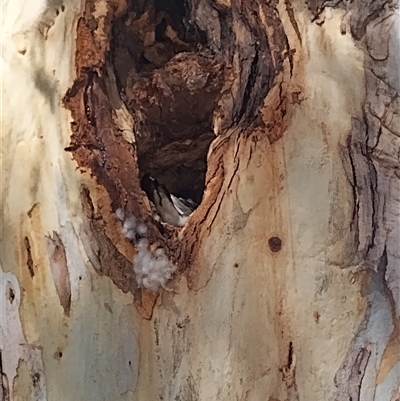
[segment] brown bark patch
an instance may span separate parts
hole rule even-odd
[[[83,218],[88,243],[84,242],[84,247],[89,259],[96,270],[98,274],[103,274],[111,278],[115,285],[124,292],[130,292],[133,294],[136,308],[141,316],[146,319],[150,319],[152,315],[152,310],[158,295],[139,288],[136,282],[133,267],[133,259],[136,252],[133,246],[121,233],[121,223],[110,210],[109,203],[109,198],[104,194],[104,190],[99,193],[93,189],[89,191],[88,187],[82,186],[80,196],[84,211]]]
[[[270,237],[268,240],[268,245],[272,252],[279,252],[282,246],[282,240],[278,237]]]
[[[69,274],[66,255],[63,243],[57,232],[53,231],[53,236],[46,236],[46,246],[51,270],[54,282],[61,306],[62,306],[66,315],[69,316],[71,300],[71,287]]]
[[[215,137],[212,127],[213,114],[224,80],[224,65],[219,61],[198,54],[188,53],[181,53],[173,58],[163,67],[156,70],[148,77],[143,77],[126,89],[127,104],[140,127],[136,136],[139,168],[143,173],[149,172],[166,185],[172,193],[188,198],[192,198],[195,202],[200,203],[204,187],[204,177],[206,169],[206,156],[209,145]]]
[[[31,252],[31,247],[29,239],[26,235],[24,238],[24,242],[27,253],[27,262],[26,262],[29,273],[32,279],[34,276],[34,270],[33,266],[34,266],[33,260]]]
[[[71,142],[67,148],[83,173],[87,172],[95,178],[95,186],[105,187],[106,195],[97,196],[83,187],[81,195],[85,216],[85,228],[92,239],[87,245],[88,253],[98,273],[109,275],[119,288],[133,293],[140,313],[149,319],[156,297],[137,288],[132,265],[135,247],[121,236],[121,223],[114,214],[120,208],[128,218],[132,216],[147,227],[146,238],[152,246],[161,246],[181,271],[191,268],[195,271],[202,238],[212,226],[224,198],[225,153],[242,140],[254,140],[254,136],[263,136],[272,143],[283,135],[288,105],[287,88],[283,83],[290,76],[293,66],[293,53],[289,46],[277,8],[277,1],[270,3],[233,1],[231,8],[222,7],[216,3],[170,2],[167,7],[164,3],[150,1],[142,4],[134,2],[108,3],[100,17],[94,0],[88,0],[78,23],[76,49],[76,80],[64,99],[64,106],[70,111],[73,120]],[[176,195],[191,198],[201,203],[185,227],[180,231],[154,221],[145,195],[140,188],[140,175],[149,171]],[[127,140],[125,133],[115,121],[115,115],[125,104],[132,115],[134,123],[133,141]],[[219,136],[211,146],[207,160],[208,147],[215,137],[215,132]],[[238,145],[233,156],[238,157]]]

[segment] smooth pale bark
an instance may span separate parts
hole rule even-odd
[[[2,400],[270,400],[331,400],[394,401],[399,395],[399,145],[399,122],[396,107],[399,79],[394,59],[398,54],[398,14],[382,20],[377,17],[366,27],[366,51],[357,32],[340,33],[356,14],[337,9],[324,10],[324,24],[315,24],[306,4],[277,3],[276,11],[293,53],[292,67],[286,58],[258,107],[257,94],[246,99],[257,106],[264,124],[254,128],[248,123],[252,109],[245,109],[239,124],[228,129],[226,119],[241,115],[234,103],[243,93],[240,73],[251,37],[235,17],[232,28],[239,39],[233,63],[231,94],[224,92],[220,105],[225,115],[214,114],[214,130],[218,135],[209,148],[207,186],[202,204],[184,230],[171,239],[159,239],[185,272],[179,271],[171,284],[174,292],[162,291],[158,298],[143,291],[138,303],[131,261],[136,249],[121,234],[111,192],[95,172],[83,167],[78,155],[64,150],[71,144],[72,100],[65,109],[63,101],[89,59],[104,64],[111,22],[126,6],[98,0],[91,12],[98,24],[91,33],[98,41],[95,46],[89,41],[83,53],[77,26],[84,9],[79,1],[66,4],[12,0],[4,3],[2,42],[2,139],[1,340]],[[132,140],[133,120],[118,95],[112,71],[106,81],[114,120],[127,142]],[[209,16],[213,28],[219,19],[205,0],[201,0],[195,9],[200,27],[207,31],[201,16]],[[278,48],[266,9],[256,7],[273,50]],[[132,210],[144,211],[135,203],[144,194],[134,193]],[[378,139],[372,133],[373,122],[380,127]],[[371,128],[366,140],[362,133],[366,123]],[[100,111],[90,109],[85,115],[98,117]],[[382,75],[377,85],[373,79],[380,67]],[[94,80],[93,95],[102,101]],[[213,32],[210,47],[219,48]],[[379,31],[383,40],[374,44]],[[280,59],[274,53],[268,61]],[[228,11],[232,4],[223,2]]]

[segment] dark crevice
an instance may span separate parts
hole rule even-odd
[[[378,206],[377,204],[378,200],[377,195],[377,172],[372,160],[371,155],[367,150],[364,155],[364,156],[368,162],[369,166],[369,176],[370,178],[369,183],[371,195],[371,199],[370,199],[372,210],[371,234],[371,238],[367,248],[367,256],[372,249],[373,249],[375,244],[376,234],[378,226],[378,216],[376,210]]]
[[[14,304],[13,303],[15,299],[15,293],[14,289],[11,286],[8,288],[8,292],[7,297],[10,303],[10,304]]]
[[[238,5],[234,8],[234,17],[239,21],[246,33],[237,38],[235,50],[240,60],[241,70],[241,76],[240,81],[243,88],[243,95],[237,99],[238,101],[235,107],[233,122],[237,125],[241,123],[250,126],[258,121],[258,110],[271,88],[276,72],[274,68],[273,56],[271,50],[269,40],[265,32],[262,28],[263,24],[255,8],[255,4],[248,5],[244,3],[240,5],[240,9],[236,9]],[[267,24],[275,25],[275,9],[268,5],[264,7],[264,13],[267,17]],[[275,68],[279,71],[281,67],[280,61],[276,60]],[[283,38],[287,39],[284,34]]]
[[[288,355],[287,362],[287,369],[290,369],[292,367],[293,359],[293,343],[291,340],[289,343]]]
[[[377,196],[377,173],[370,150],[366,144],[368,140],[368,125],[365,116],[363,120],[353,119],[353,127],[347,143],[348,151],[348,159],[342,161],[348,162],[350,166],[351,176],[350,182],[352,186],[354,202],[354,208],[351,228],[355,230],[359,248],[361,240],[360,235],[368,240],[363,249],[358,249],[361,253],[362,258],[367,258],[376,247],[376,239],[378,228],[378,215],[377,211],[379,198]],[[362,233],[359,231],[359,227],[362,222],[365,226],[366,231]],[[365,216],[368,207],[370,211]]]
[[[2,391],[1,390],[2,396],[2,401],[10,401],[10,395],[8,381],[7,377],[3,369],[3,365],[2,356],[3,355],[1,349],[0,352],[0,376]]]
[[[252,110],[252,108],[247,106],[250,101],[253,92],[253,88],[255,83],[258,76],[259,51],[257,44],[254,45],[255,49],[254,56],[250,68],[250,72],[248,78],[242,102],[240,111],[237,118],[237,123],[241,119],[246,112]]]
[[[291,5],[291,0],[285,0],[285,4],[286,10],[288,14],[289,18],[300,44],[302,44],[302,40],[300,32],[295,16],[292,4]]]
[[[222,85],[222,64],[200,53],[198,49],[206,44],[206,34],[189,18],[190,12],[187,1],[179,0],[153,0],[144,4],[132,2],[126,13],[114,22],[111,46],[111,54],[118,86],[129,110],[134,117],[135,125],[134,130],[140,176],[149,173],[176,195],[193,200],[199,204],[204,190],[208,147],[215,137],[212,127],[212,120],[218,94]]]
[[[187,6],[186,2],[182,0],[152,0],[142,4],[131,1],[127,10],[123,15],[113,22],[111,46],[111,56],[120,90],[124,93],[127,86],[135,82],[142,77],[151,74],[154,70],[163,66],[175,55],[184,52],[196,52],[198,45],[204,44],[206,40],[205,35],[194,22],[189,22]]]
[[[233,93],[233,109],[225,111],[223,129],[238,124],[252,125],[261,118],[257,112],[271,87],[275,75],[273,58],[285,53],[280,50],[272,56],[269,40],[262,27],[256,4],[242,5],[240,11],[236,3],[229,8],[216,4],[194,3],[189,0],[152,0],[148,2],[132,2],[125,13],[113,23],[110,55],[120,93],[135,121],[134,132],[140,178],[148,172],[174,194],[200,203],[205,186],[208,147],[215,138],[213,126],[213,117],[221,95],[221,89],[226,79],[224,70],[226,66],[232,68],[234,54],[238,56],[240,72],[239,87]],[[234,19],[242,24],[247,33],[244,37],[237,37],[233,29]],[[271,20],[267,22],[273,25],[279,20],[273,7],[266,6],[265,14],[271,14]],[[282,59],[276,61],[278,70],[282,68]],[[88,121],[92,121],[93,117],[88,109]],[[289,52],[287,37],[284,45]]]
[[[35,275],[33,265],[34,267],[31,251],[31,247],[29,239],[27,236],[25,236],[24,241],[25,246],[27,253],[27,265],[31,278],[35,277],[33,276]]]
[[[351,229],[358,227],[358,220],[359,208],[357,192],[357,181],[356,170],[353,158],[353,152],[351,140],[351,136],[349,136],[347,140],[347,144],[348,160],[350,164],[350,168],[352,176],[351,184],[352,188],[353,200],[354,204],[352,217],[350,225]],[[359,241],[358,234],[357,236],[357,241]]]

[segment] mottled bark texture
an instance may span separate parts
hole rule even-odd
[[[399,399],[400,225],[399,15],[394,1],[194,0],[89,0],[66,3],[56,0],[29,9],[6,2],[4,66],[14,79],[5,83],[4,186],[1,261],[2,314],[0,346],[1,398],[5,400],[24,399],[56,401],[61,399],[301,401],[394,401]],[[140,238],[125,238],[121,219],[132,217],[145,228],[151,254],[161,249],[178,268],[169,291],[152,292],[138,286],[133,266]],[[157,221],[139,180],[148,171],[178,196],[189,197],[201,204],[181,230]]]
[[[349,182],[353,189],[353,218],[350,223],[356,235],[357,243],[352,264],[357,269],[372,269],[379,272],[380,280],[391,294],[393,315],[398,319],[400,315],[400,168],[399,160],[400,140],[400,77],[398,69],[400,44],[399,37],[399,17],[397,13],[398,1],[380,1],[370,2],[358,1],[350,2],[308,1],[316,19],[326,6],[342,7],[346,12],[343,18],[342,33],[345,34],[347,29],[365,55],[364,61],[366,93],[362,116],[352,118],[352,129],[349,135],[346,147],[341,149],[343,161]],[[368,381],[372,381],[374,377],[372,366],[378,362],[380,345],[368,334],[366,321],[364,321],[355,336],[348,354],[336,376],[337,393],[334,400],[373,400],[372,389],[366,390]],[[369,302],[372,311],[376,301],[371,298]],[[365,320],[374,318],[368,315]]]
[[[116,7],[110,2],[100,24],[93,14],[95,3],[88,1],[78,27],[76,67],[78,79],[65,99],[65,104],[73,113],[73,135],[70,149],[82,168],[88,167],[109,193],[114,211],[120,207],[152,226],[139,189],[139,168],[143,173],[149,171],[161,178],[173,192],[200,201],[203,193],[207,150],[216,133],[222,137],[238,128],[248,133],[263,127],[272,142],[279,138],[284,127],[281,119],[286,113],[287,94],[282,91],[282,74],[287,60],[286,73],[290,76],[293,60],[291,51],[277,11],[277,3],[233,2],[228,7],[224,4],[203,2],[187,3],[154,1]],[[394,20],[394,2],[380,1],[366,5],[362,2],[334,3],[336,7],[345,7],[344,25],[348,22],[351,34],[364,51],[367,91],[363,120],[354,117],[352,131],[346,149],[342,148],[342,155],[350,183],[354,189],[354,220],[351,224],[358,237],[358,247],[352,264],[376,269],[384,253],[388,253],[387,279],[397,301],[399,297],[398,272],[396,193],[398,186],[397,160],[380,147],[397,142],[399,128],[398,74],[390,68],[389,47],[396,51],[394,38],[389,44],[389,32]],[[134,117],[135,141],[129,144],[113,117],[112,101],[119,102],[124,100]],[[280,88],[277,107],[282,116],[260,116],[260,107],[272,86]],[[333,6],[332,2],[310,2],[309,6],[317,20],[325,6]],[[216,152],[210,155],[209,168],[218,165]],[[287,2],[287,9],[298,32],[291,5]],[[152,236],[160,237],[158,229],[152,229]],[[176,255],[176,247],[171,246],[171,253]],[[214,180],[222,174],[212,173]],[[116,93],[116,82],[122,99]],[[181,263],[188,257],[184,252]],[[397,315],[400,307],[396,301]]]
[[[169,258],[179,262],[179,270],[186,270],[196,259],[196,252],[202,233],[201,222],[207,220],[220,188],[224,176],[221,158],[229,142],[240,130],[244,136],[263,130],[272,143],[282,135],[287,99],[283,82],[284,76],[290,77],[292,65],[292,54],[276,8],[277,4],[233,3],[231,8],[216,4],[212,7],[208,3],[190,4],[157,1],[133,3],[118,8],[112,3],[106,3],[100,21],[95,16],[96,3],[88,0],[77,28],[76,73],[77,79],[65,97],[64,104],[73,114],[71,145],[65,149],[71,152],[82,170],[88,169],[105,188],[110,197],[112,211],[122,208],[126,216],[134,216],[149,227],[148,237],[153,244],[158,244],[168,250]],[[166,185],[175,194],[191,198],[198,202],[202,201],[204,188],[212,189],[204,199],[183,240],[178,241],[175,231],[155,223],[149,213],[149,208],[139,184],[140,175],[149,171]],[[104,244],[97,249],[96,266],[106,266],[105,260],[120,260],[117,270],[112,266],[99,268],[112,278],[119,287],[137,293],[130,261],[121,260],[116,247]],[[110,231],[120,231],[120,226],[115,218],[104,216],[103,212],[100,225],[96,230],[97,244],[107,225]],[[273,86],[278,91],[264,115],[260,114],[260,107]],[[217,134],[220,138],[209,156],[206,181],[208,147]],[[131,113],[133,117],[116,118],[114,108],[123,109],[125,114]],[[83,188],[87,204],[92,202],[90,193]],[[124,129],[121,120],[131,122]],[[127,134],[123,130],[135,132]]]
[[[189,270],[189,279],[196,267],[197,251],[224,197],[224,154],[233,138],[245,137],[256,142],[259,135],[267,135],[271,143],[279,139],[284,132],[289,96],[283,82],[290,81],[293,65],[293,54],[277,10],[278,2],[234,1],[228,4],[195,1],[184,3],[155,1],[128,4],[115,15],[111,2],[100,26],[93,15],[94,1],[86,1],[85,12],[78,25],[76,66],[78,79],[64,101],[74,118],[72,143],[69,149],[82,168],[88,167],[109,193],[114,211],[121,206],[127,214],[134,214],[151,227],[151,242],[156,239],[169,249],[169,256],[178,262],[181,270]],[[320,15],[328,5],[346,9],[342,27],[346,35],[346,27],[365,54],[366,97],[362,117],[354,116],[347,144],[341,146],[341,155],[353,193],[353,218],[349,223],[356,236],[357,247],[347,266],[377,270],[380,265],[384,272],[384,281],[392,293],[396,316],[400,313],[399,204],[399,78],[392,59],[398,50],[395,39],[388,36],[395,19],[393,2],[321,2],[309,1],[309,8],[322,25]],[[203,190],[207,188],[202,204],[187,228],[179,246],[175,234],[152,224],[139,187],[139,174],[149,171],[162,179],[172,191],[200,202]],[[360,399],[360,389],[370,354],[368,342],[358,342],[358,335],[337,377],[338,399]],[[112,101],[124,101],[133,116],[135,137],[131,144],[125,139],[113,118]],[[119,264],[119,273],[110,268],[107,272],[121,288],[134,290],[134,280],[128,261]],[[300,43],[301,38],[291,4],[287,0],[286,9]],[[267,96],[274,88],[279,91],[264,108],[264,115],[259,112]],[[206,164],[207,148],[218,135],[212,147]],[[113,96],[117,85],[121,97]],[[238,150],[234,159],[243,157]],[[118,277],[124,270],[122,282]]]

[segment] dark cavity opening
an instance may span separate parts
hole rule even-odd
[[[202,195],[204,190],[208,148],[215,136],[212,127],[213,114],[222,84],[222,64],[201,52],[207,41],[206,35],[189,17],[190,11],[185,0],[136,0],[131,2],[128,10],[113,23],[113,37],[111,45],[111,55],[118,86],[127,107],[134,117],[135,125],[134,131],[140,176],[149,173],[167,187],[169,191],[179,197],[190,198],[197,203],[201,203]]]

